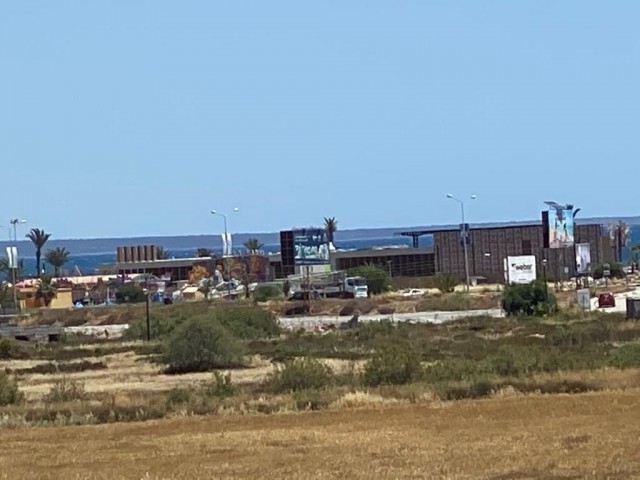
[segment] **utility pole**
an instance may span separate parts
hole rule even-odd
[[[466,286],[466,291],[469,292],[470,290],[470,278],[469,265],[468,252],[469,230],[465,222],[464,202],[451,194],[447,194],[447,198],[451,199],[459,203],[461,207],[461,219],[462,223],[461,228],[461,237],[463,242],[464,264],[465,268]],[[470,199],[474,200],[476,199],[476,195],[471,195]]]

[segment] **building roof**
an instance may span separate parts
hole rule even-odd
[[[512,222],[494,223],[470,224],[470,230],[497,229],[532,227],[542,226],[542,220],[537,221],[528,221]],[[460,231],[460,224],[449,225],[420,228],[398,232],[394,234],[396,235],[412,237],[417,237],[425,235],[430,235],[436,233]],[[575,220],[576,225],[584,225],[595,224],[582,221]]]

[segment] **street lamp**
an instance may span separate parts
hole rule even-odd
[[[470,276],[469,272],[468,251],[468,238],[469,232],[467,228],[465,223],[464,202],[456,197],[449,193],[446,197],[455,201],[459,203],[461,207],[461,211],[462,231],[463,247],[465,267],[466,285],[466,291],[469,292],[470,288]],[[473,200],[477,198],[475,194],[474,194],[469,197]]]
[[[227,247],[230,242],[228,242],[229,238],[228,236],[227,217],[224,213],[219,212],[215,210],[211,210],[211,215],[217,215],[222,217],[224,221],[224,234],[223,253],[223,257],[228,256],[232,253],[229,251],[227,251]],[[239,208],[233,208],[233,212],[238,212]]]
[[[228,299],[231,299],[231,275],[230,268],[228,262],[229,261],[224,259],[232,254],[231,249],[231,244],[228,232],[227,221],[227,217],[226,215],[215,210],[211,210],[211,215],[217,215],[222,217],[224,221],[224,231],[223,254],[223,265],[226,271],[227,277],[227,282]],[[239,208],[233,208],[233,212],[238,212]]]
[[[16,311],[20,311],[20,307],[18,303],[17,294],[17,289],[16,285],[17,281],[18,255],[17,251],[17,224],[25,224],[26,220],[15,218],[10,220],[10,224],[13,225],[14,237],[14,249],[11,256],[12,258],[12,273],[13,291],[14,307]]]

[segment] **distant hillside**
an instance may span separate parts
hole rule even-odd
[[[47,244],[46,248],[65,247],[74,254],[115,253],[117,246],[150,244],[161,245],[168,250],[176,250],[195,249],[200,247],[211,248],[221,248],[221,235],[187,235],[185,236],[153,236],[145,237],[123,238],[81,239],[51,239]],[[342,242],[352,240],[389,238],[394,236],[397,232],[436,228],[457,228],[457,224],[449,225],[378,228],[349,229],[338,231],[336,235],[336,242]],[[279,244],[279,232],[273,233],[233,233],[234,246],[241,246],[248,238],[256,238],[265,245],[272,245]],[[608,217],[579,219],[577,223],[600,223],[604,224],[615,223],[621,220],[632,226],[640,226],[640,216],[634,217]],[[34,250],[31,241],[20,239],[19,247],[23,255],[34,255]],[[505,222],[472,224],[472,226],[500,226],[510,224],[531,224],[538,220],[525,221]],[[8,245],[8,241],[0,241],[0,256],[4,254],[4,249]]]

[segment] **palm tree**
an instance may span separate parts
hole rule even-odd
[[[54,249],[49,249],[46,254],[45,257],[49,264],[51,264],[54,268],[54,274],[56,277],[60,276],[60,269],[69,261],[70,257],[70,252],[66,248],[62,247],[57,247]]]
[[[35,298],[43,300],[45,306],[49,306],[52,300],[56,297],[57,291],[55,287],[52,282],[52,277],[48,275],[44,275],[40,278],[37,289],[35,293]]]
[[[264,245],[260,243],[258,239],[254,238],[251,238],[244,242],[244,246],[248,252],[249,251],[252,255],[258,253],[262,249]]]
[[[337,227],[338,223],[334,216],[329,218],[325,217],[324,219],[326,234],[327,232],[327,239],[329,242],[333,244],[334,240],[335,233],[336,233],[338,229]]]
[[[214,257],[214,254],[212,250],[207,248],[197,248],[196,252],[196,256],[200,258]]]
[[[158,246],[156,250],[156,258],[159,260],[166,260],[171,258],[172,257],[172,253],[168,250],[161,246]]]
[[[50,237],[50,234],[41,229],[33,228],[26,236],[26,238],[30,239],[34,245],[36,252],[36,262],[37,276],[40,277],[41,273],[41,258],[42,250],[44,246]]]

